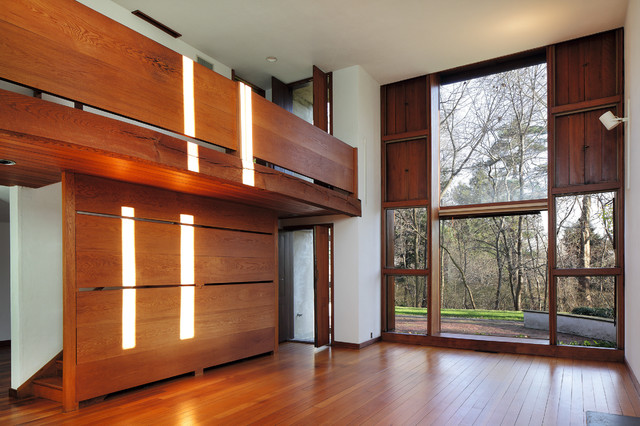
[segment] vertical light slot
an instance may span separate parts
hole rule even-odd
[[[199,172],[199,156],[198,144],[191,142],[187,142],[188,164],[188,171]]]
[[[184,131],[185,135],[195,138],[195,106],[194,83],[194,62],[189,58],[183,55],[183,97]],[[187,166],[189,171],[199,172],[198,144],[187,142],[187,156],[188,164]]]
[[[194,337],[194,321],[195,289],[195,255],[194,226],[194,217],[191,215],[180,214],[181,230],[181,283],[183,286],[181,290],[180,332],[180,340],[190,339]]]
[[[243,169],[243,184],[253,186],[255,186],[255,177],[253,157],[252,117],[252,105],[251,100],[252,92],[250,87],[240,82],[241,121],[241,154]]]
[[[135,239],[135,222],[133,218],[135,214],[134,208],[121,206],[122,224],[122,283],[123,287],[135,287],[136,283]],[[122,349],[130,349],[136,347],[136,290],[132,288],[123,288],[122,313]]]

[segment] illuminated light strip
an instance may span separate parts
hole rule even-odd
[[[132,219],[126,219],[125,217],[133,218],[135,213],[134,208],[128,207],[121,207],[122,223],[122,283],[123,287],[135,287],[136,283],[135,239],[135,221]],[[130,349],[136,347],[136,289],[123,289],[122,312],[122,349]]]
[[[196,134],[195,127],[195,106],[194,83],[194,61],[183,55],[183,96],[184,130],[185,135],[195,138]],[[198,145],[192,142],[187,142],[188,167],[188,171],[199,172]]]
[[[181,283],[183,286],[181,289],[180,331],[180,339],[183,340],[193,338],[195,334],[194,330],[195,280],[195,258],[194,253],[195,249],[194,232],[194,217],[191,215],[180,214],[181,230]]]
[[[241,154],[243,169],[243,184],[253,186],[255,186],[255,178],[253,152],[252,121],[252,105],[251,100],[252,92],[250,87],[240,82],[241,121]]]

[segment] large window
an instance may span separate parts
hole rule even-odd
[[[557,347],[543,350],[547,354],[576,353],[561,346],[623,347],[624,291],[623,223],[623,129],[606,130],[597,119],[607,111],[620,115],[623,110],[622,31],[615,30],[479,64],[385,85],[382,89],[383,195],[383,327],[385,331],[430,337],[383,335],[393,340],[448,344],[446,338],[466,336],[465,347],[488,348],[484,340],[517,342],[498,346],[524,348],[518,343],[533,342],[532,353],[539,350],[541,341]]]
[[[531,205],[521,202],[547,199],[547,86],[546,63],[517,68],[440,85],[440,202],[441,206],[440,247],[441,332],[507,337],[548,339],[548,331],[526,328],[523,311],[548,311],[547,240],[547,211],[530,212]]]

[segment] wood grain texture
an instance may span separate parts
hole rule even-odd
[[[386,173],[386,196],[385,201],[389,202],[400,201],[420,200],[428,198],[427,181],[427,147],[425,138],[416,140],[390,143],[385,143]]]
[[[313,124],[317,127],[326,132],[329,132],[328,123],[328,79],[327,74],[314,65],[313,68]]]
[[[383,86],[384,95],[383,98],[383,122],[384,126],[383,131],[383,136],[395,135],[427,129],[427,97],[426,78],[423,76],[407,80],[390,84]]]
[[[270,102],[252,93],[253,155],[258,158],[334,186],[351,193],[355,192],[354,186],[353,149],[339,140],[316,127],[298,118],[281,108],[274,108]]]
[[[66,355],[63,359],[63,382],[62,403],[64,412],[72,411],[78,408],[78,400],[76,396],[76,383],[77,373],[76,369],[77,349],[77,335],[76,296],[77,292],[76,269],[77,264],[76,253],[76,176],[72,173],[64,173],[62,177],[62,185],[63,231],[62,235],[63,255],[63,353],[66,349]]]
[[[255,187],[242,185],[242,162],[238,157],[199,147],[200,173],[187,172],[187,145],[185,141],[115,120],[33,98],[0,90],[0,148],[4,154],[18,163],[14,166],[0,170],[0,183],[37,187],[60,181],[63,169],[160,187],[176,191],[225,199],[246,204],[252,204],[278,211],[284,217],[299,215],[332,214],[345,211],[355,215],[360,214],[360,202],[353,197],[331,190],[260,165],[256,165]]]
[[[358,350],[333,347],[318,351],[309,345],[291,343],[283,344],[277,356],[265,356],[208,370],[200,377],[185,376],[112,396],[102,402],[91,404],[73,413],[60,414],[59,405],[40,399],[17,405],[4,394],[0,395],[0,422],[8,424],[39,423],[115,424],[202,423],[231,424],[448,424],[585,424],[585,411],[590,410],[640,417],[640,399],[625,364],[567,360],[524,355],[481,353],[470,351],[404,345],[382,342]]]
[[[182,56],[89,8],[75,1],[64,0],[54,3],[35,0],[19,0],[6,5],[0,27],[5,42],[0,47],[0,57],[13,59],[0,61],[0,75],[9,80],[163,128],[181,133],[185,132]],[[196,137],[232,149],[237,149],[237,84],[195,63],[194,87],[196,102]]]

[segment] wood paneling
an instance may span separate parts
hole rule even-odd
[[[610,182],[616,182],[619,178],[618,173],[618,162],[619,150],[616,131],[608,131],[599,120],[599,116],[608,110],[612,110],[616,114],[618,110],[614,107],[593,110],[555,117],[555,187],[564,187],[578,185],[596,184]]]
[[[555,105],[563,105],[603,98],[619,94],[620,83],[618,76],[620,64],[617,57],[619,31],[608,32],[555,45]]]
[[[383,115],[383,135],[394,135],[409,132],[427,129],[427,101],[426,78],[424,76],[387,85],[382,87]]]
[[[386,156],[386,201],[390,202],[397,201],[419,200],[428,198],[427,181],[427,160],[426,139],[419,139],[417,140],[389,143],[385,144]]]
[[[255,187],[242,185],[242,166],[240,158],[203,147],[199,147],[200,173],[188,172],[187,167],[187,142],[147,129],[38,99],[0,90],[0,149],[5,157],[15,160],[17,165],[0,169],[1,184],[37,187],[60,181],[63,169],[162,187],[176,191],[219,198],[269,208],[280,212],[281,216],[332,214],[343,212],[356,215],[360,214],[360,202],[355,198],[259,165],[255,165]],[[347,146],[350,162],[354,155],[351,148]]]
[[[35,0],[18,0],[5,4],[0,26],[5,42],[0,45],[0,57],[12,59],[0,61],[0,77],[15,82],[177,132],[183,133],[185,129],[183,101],[183,68],[181,55],[155,42],[75,1],[61,0],[54,3]],[[232,149],[237,149],[237,84],[198,64],[194,64],[194,82],[196,113],[196,137]]]
[[[272,281],[275,269],[273,262],[274,240],[273,235],[195,227],[194,231],[195,241],[195,284],[261,281]],[[76,219],[77,287],[82,288],[107,287],[122,286],[122,225],[120,219],[79,214]],[[181,274],[181,229],[179,225],[141,221],[135,221],[136,286],[144,286],[179,285]],[[178,214],[174,221],[179,220]]]
[[[72,403],[123,389],[251,356],[275,350],[277,327],[277,292],[273,281],[276,274],[276,217],[269,211],[151,188],[87,176],[69,174],[65,184],[73,206],[65,210],[66,223],[73,226],[72,243],[67,248],[75,263],[66,267],[66,271],[74,271],[73,280],[65,280],[66,293],[73,296],[73,310],[65,309],[65,325],[74,323],[74,330],[65,330],[65,335],[74,336],[73,342],[65,341],[65,361],[74,360],[69,370],[76,374],[71,397]],[[181,269],[181,235],[180,214],[194,214],[194,284],[194,305],[194,338],[180,340],[182,302]],[[121,206],[134,207],[136,284],[134,289],[122,290],[122,223],[119,215]],[[123,291],[135,290],[135,347],[123,350]],[[234,283],[230,284],[204,285],[209,283]],[[92,289],[79,292],[76,288]]]
[[[294,119],[292,114],[280,108],[274,108],[270,102],[252,93],[253,155],[258,158],[331,185],[351,193],[355,192],[354,179],[353,148],[349,146],[318,128],[300,119]]]
[[[326,132],[329,132],[328,125],[328,95],[329,91],[328,84],[328,75],[314,65],[313,68],[313,124]]]

